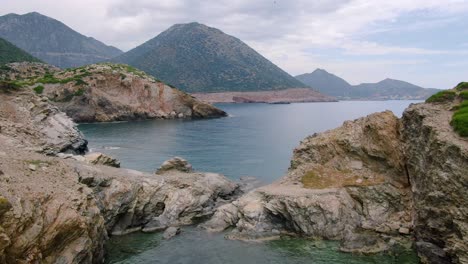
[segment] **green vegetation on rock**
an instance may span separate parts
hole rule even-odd
[[[451,124],[456,132],[461,136],[464,137],[468,137],[468,101],[464,101],[458,108],[458,109],[453,115],[452,119]]]
[[[468,100],[468,90],[463,90],[465,91],[461,91],[459,94],[460,97],[464,100]]]
[[[5,93],[11,93],[11,92],[19,90],[22,87],[16,83],[17,82],[9,81],[1,81],[0,79],[0,92]]]
[[[468,90],[468,82],[460,82],[455,88],[455,89],[460,91],[467,90]]]
[[[457,93],[455,91],[451,90],[443,90],[433,95],[426,100],[426,102],[431,103],[435,103],[439,102],[443,103],[444,102],[449,102],[456,98]]]
[[[10,202],[5,197],[1,196],[0,197],[0,216],[1,216],[12,207]]]
[[[468,82],[460,82],[456,87],[451,90],[445,90],[435,94],[426,100],[427,103],[451,103],[459,101],[462,102],[458,105],[453,106],[451,110],[455,111],[453,115],[450,123],[455,131],[462,137],[468,137]]]
[[[42,94],[44,90],[44,86],[40,85],[37,86],[32,89],[37,93],[35,94]]]

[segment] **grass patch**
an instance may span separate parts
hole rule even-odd
[[[37,80],[37,82],[47,84],[58,84],[56,83],[65,84],[74,81],[79,84],[76,85],[84,84],[88,84],[81,79],[90,75],[90,73],[89,72],[85,72],[85,73],[73,76],[74,77],[71,77],[63,79],[59,79],[54,76],[54,75],[49,73],[45,75],[41,78]]]
[[[49,73],[48,73],[43,76],[43,77],[38,79],[37,82],[45,84],[54,84],[59,83],[62,81],[54,76],[53,74]]]
[[[468,90],[464,91],[461,91],[459,94],[460,98],[462,98],[464,100],[468,100]]]
[[[42,94],[44,90],[44,86],[40,85],[33,88],[33,90],[34,90],[36,94]]]
[[[443,90],[433,95],[426,100],[427,103],[431,103],[444,102],[452,101],[456,96],[457,95],[455,91],[449,90]]]
[[[460,136],[464,137],[468,137],[468,101],[465,101],[459,106],[457,111],[453,114],[451,122],[451,124],[454,129]]]

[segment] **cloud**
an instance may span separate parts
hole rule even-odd
[[[399,43],[397,38],[393,43],[383,43],[368,36],[393,32],[402,34],[401,38],[415,30],[446,30],[447,25],[459,19],[466,22],[466,14],[468,10],[468,0],[391,0],[294,0],[215,0],[209,1],[187,0],[89,0],[75,1],[53,0],[8,0],[0,5],[0,13],[37,11],[60,20],[81,33],[126,50],[130,49],[152,38],[174,24],[197,21],[220,29],[241,39],[272,61],[292,74],[297,74],[311,71],[317,67],[325,68],[330,67],[329,71],[344,72],[346,67],[354,72],[359,66],[363,74],[358,74],[362,81],[399,73],[393,68],[385,65],[392,64],[396,67],[405,67],[403,61],[413,62],[418,61],[426,66],[428,57],[444,55],[467,55],[462,43],[447,44],[447,49],[423,47],[418,43]],[[321,56],[324,49],[335,50],[334,56]],[[356,64],[355,60],[346,60],[347,57],[362,56],[361,63]],[[404,16],[409,17],[403,24],[400,20]],[[418,56],[426,56],[424,64]],[[388,64],[375,64],[377,60]],[[382,71],[377,71],[374,67],[382,67]],[[337,64],[339,58],[346,59]],[[453,50],[455,46],[462,50]],[[441,83],[447,80],[435,80]],[[368,59],[369,55],[377,58]]]

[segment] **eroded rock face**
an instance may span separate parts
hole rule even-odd
[[[209,104],[201,102],[193,97],[135,69],[125,65],[109,64],[97,64],[86,66],[78,69],[55,73],[52,77],[64,83],[53,84],[55,83],[45,84],[44,94],[76,122],[102,122],[149,119],[178,119],[222,117],[227,115],[225,112]]]
[[[87,142],[80,131],[76,128],[76,124],[68,117],[56,107],[49,104],[47,98],[34,95],[31,91],[20,91],[11,93],[0,93],[0,137],[6,137],[8,141],[13,142],[20,147],[24,147],[50,155],[54,155],[61,152],[79,154],[84,154],[87,149]]]
[[[267,186],[258,188],[229,205],[222,206],[218,209],[213,218],[203,225],[206,229],[216,231],[235,225],[236,230],[227,237],[235,239],[263,239],[276,236],[280,233],[294,233],[342,241],[342,251],[372,253],[391,249],[391,241],[400,241],[403,246],[408,239],[405,234],[400,234],[400,230],[410,230],[412,226],[411,220],[412,198],[403,164],[403,157],[399,144],[400,121],[390,112],[383,112],[350,122],[346,122],[342,127],[306,138],[296,150],[287,176],[277,182]]]
[[[420,104],[410,106],[405,112],[402,120],[403,126],[402,133],[407,159],[406,161],[414,199],[415,220],[414,224],[415,236],[417,241],[416,246],[422,260],[427,263],[468,263],[468,140],[460,137],[454,133],[449,123],[452,114],[449,110],[450,105],[436,104]]]
[[[58,153],[81,149],[73,147],[74,143],[83,140],[72,121],[56,108],[49,105],[47,100],[26,91],[20,91],[9,94],[0,94],[0,263],[102,263],[104,252],[103,245],[109,235],[123,234],[137,230],[152,231],[189,224],[214,213],[217,206],[231,201],[239,192],[239,186],[220,174],[194,172],[186,168],[192,168],[184,159],[178,159],[175,168],[163,171],[158,174],[150,174],[105,166],[94,166],[92,162],[102,165],[116,165],[117,161],[99,154],[85,157],[77,155]]]

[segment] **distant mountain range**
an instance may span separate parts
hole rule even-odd
[[[75,67],[106,60],[121,54],[123,52],[114,47],[106,45],[93,38],[84,36],[70,28],[61,22],[35,12],[22,15],[12,14],[5,15],[0,17],[0,37],[5,39],[27,52],[47,63],[63,68]]]
[[[0,16],[0,37],[6,40],[0,40],[0,64],[15,61],[33,61],[39,59],[47,63],[63,68],[75,67],[105,61],[125,63],[140,69],[184,91],[193,93],[270,91],[310,87],[324,94],[341,99],[363,99],[376,100],[399,99],[425,99],[439,90],[435,89],[426,89],[403,81],[388,79],[375,83],[365,83],[353,86],[341,78],[321,69],[294,77],[284,71],[240,40],[217,29],[198,23],[176,24],[152,39],[125,53],[116,48],[80,34],[59,21],[35,12],[22,15],[12,14]]]
[[[1,38],[0,39],[0,65],[1,65],[14,62],[20,62],[24,61],[33,62],[39,62],[40,60],[36,58],[9,42]]]
[[[305,85],[272,63],[240,40],[221,31],[198,23],[190,23],[188,24],[176,24],[154,38],[114,59],[114,61],[128,64],[155,76],[187,92],[212,92],[235,91],[258,91],[277,90],[291,88],[303,88]]]
[[[297,79],[312,88],[324,94],[333,96],[339,99],[355,99],[378,100],[401,99],[424,99],[441,90],[431,88],[425,88],[403,81],[391,79],[386,79],[376,83],[364,83],[357,85],[351,85],[343,79],[322,69],[317,69],[311,73],[308,73],[296,76]]]

